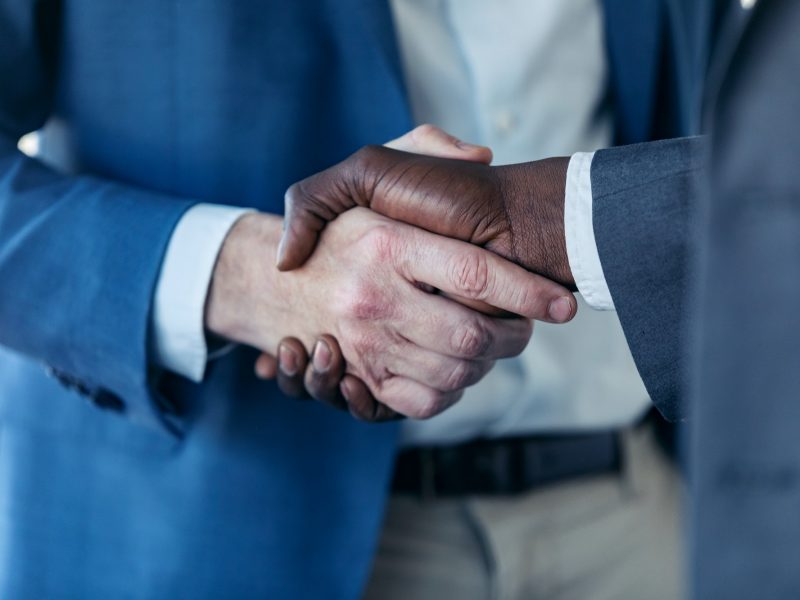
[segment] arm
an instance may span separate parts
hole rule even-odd
[[[0,287],[0,344],[37,359],[95,399],[112,394],[122,399],[126,413],[134,420],[175,428],[175,423],[165,416],[149,383],[147,340],[150,304],[163,253],[175,224],[192,203],[171,196],[149,192],[95,177],[62,175],[21,154],[15,147],[20,136],[41,126],[49,116],[52,102],[55,56],[48,42],[52,16],[36,12],[32,2],[1,2],[0,7],[0,80],[6,83],[0,88]]]
[[[207,362],[226,352],[230,343],[214,352],[209,352],[206,337],[204,314],[209,285],[219,252],[225,238],[236,221],[251,210],[225,206],[200,204],[191,208],[181,219],[171,237],[156,288],[152,314],[152,334],[153,362],[163,368],[199,383],[203,379]],[[311,396],[335,407],[349,409],[356,417],[372,420],[397,417],[386,406],[378,403],[362,381],[348,374],[341,386],[345,365],[338,342],[331,336],[323,336],[314,343],[311,359],[301,341],[292,337],[281,340],[276,357],[263,353],[255,364],[255,374],[262,379],[277,378],[279,387],[288,395],[301,398]],[[493,156],[488,148],[464,143],[435,127],[421,126],[390,142],[385,146],[411,152],[488,163]]]
[[[8,283],[0,293],[0,343],[54,366],[93,395],[108,391],[123,399],[129,416],[174,426],[160,408],[149,379],[148,330],[151,301],[166,247],[178,220],[192,203],[90,176],[69,177],[55,172],[15,151],[16,140],[24,133],[42,126],[50,112],[54,58],[47,55],[45,36],[39,29],[45,17],[23,3],[2,5],[0,69],[5,81],[16,81],[0,94],[0,274]],[[467,249],[468,259],[456,258],[449,241],[396,230],[358,217],[331,230],[332,239],[316,266],[310,264],[306,273],[279,278],[263,264],[264,250],[274,254],[281,225],[279,218],[255,214],[241,219],[226,239],[214,272],[206,322],[211,331],[274,353],[279,335],[296,334],[306,343],[322,333],[321,323],[338,322],[351,328],[337,330],[347,355],[354,346],[373,348],[381,361],[350,361],[367,382],[407,414],[426,416],[457,399],[459,389],[484,374],[493,357],[521,351],[530,333],[529,321],[491,319],[415,287],[418,282],[428,280],[439,288],[489,301],[522,314],[537,314],[546,299],[566,292],[509,266],[495,266],[505,274],[485,281],[482,266],[495,260]],[[364,260],[342,273],[343,257]],[[384,285],[375,288],[370,279],[380,274]],[[352,258],[350,252],[364,243],[363,254]]]
[[[576,284],[568,254],[564,220],[564,203],[569,159],[555,159],[495,168],[425,157],[415,157],[384,149],[368,148],[336,167],[298,184],[287,195],[287,223],[278,263],[283,269],[297,266],[312,251],[315,237],[327,222],[354,205],[367,206],[380,213],[442,234],[483,246],[527,268],[573,288]],[[670,418],[682,417],[676,394],[679,387],[676,365],[680,340],[676,331],[681,327],[679,299],[685,278],[685,255],[687,251],[688,209],[694,172],[702,167],[702,139],[647,144],[597,153],[592,170],[592,195],[596,200],[594,229],[602,267],[611,273],[608,282],[640,370],[655,404]],[[646,293],[643,301],[636,293]]]
[[[486,251],[389,220],[365,210],[355,210],[337,220],[321,237],[319,249],[303,268],[285,274],[264,264],[263,256],[274,254],[281,234],[281,219],[270,215],[254,214],[240,218],[226,239],[213,275],[205,322],[212,333],[274,354],[281,338],[294,334],[306,347],[327,330],[338,338],[350,373],[364,381],[379,400],[402,415],[423,418],[439,413],[459,398],[461,390],[484,376],[494,359],[518,354],[526,345],[532,329],[528,318],[501,318],[487,316],[427,290],[432,288],[467,299],[478,300],[529,318],[545,314],[550,303],[569,293],[560,286],[528,272]]]
[[[285,337],[279,344],[277,357],[264,353],[257,360],[254,368],[257,377],[264,379],[276,379],[280,388],[285,394],[297,398],[312,398],[339,409],[347,410],[355,417],[361,420],[375,422],[398,419],[402,416],[376,400],[363,381],[352,375],[345,374],[346,364],[337,340],[332,335],[322,335],[315,343],[310,353],[296,337]],[[413,153],[490,164],[493,158],[491,149],[483,146],[467,143],[434,126],[421,125],[398,138],[386,143],[386,147]],[[492,308],[488,306],[490,315]]]
[[[701,137],[671,140],[604,150],[596,153],[591,170],[594,231],[603,271],[631,351],[653,401],[665,417],[674,420],[686,417],[686,410],[682,403],[683,383],[681,358],[684,354],[686,332],[688,270],[692,250],[690,238],[697,175],[704,168],[707,139]]]

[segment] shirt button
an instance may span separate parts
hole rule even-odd
[[[494,127],[499,134],[507,134],[512,131],[512,130],[516,124],[516,120],[511,111],[505,110],[496,113],[494,117]]]

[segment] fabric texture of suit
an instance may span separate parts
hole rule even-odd
[[[592,165],[593,227],[604,274],[635,362],[654,404],[668,420],[683,421],[688,416],[684,380],[684,353],[689,332],[686,319],[692,250],[690,246],[691,220],[697,208],[695,197],[697,184],[707,166],[707,139],[699,136],[645,144],[622,146],[596,152]],[[707,0],[700,2],[682,0],[673,4],[670,13],[677,30],[683,32],[677,54],[682,57],[675,70],[679,81],[685,132],[696,134],[701,131],[700,115],[709,59],[720,25],[730,4],[727,0]]]
[[[362,145],[390,139],[411,128],[387,5],[377,0],[269,2],[205,0],[200,2],[53,0],[0,0],[0,81],[0,122],[0,282],[0,507],[0,597],[161,598],[187,597],[357,598],[364,584],[379,528],[395,447],[395,426],[366,426],[322,406],[285,399],[272,384],[258,382],[251,373],[255,352],[243,348],[210,365],[205,382],[200,386],[152,369],[147,348],[150,304],[164,251],[176,222],[192,203],[209,200],[281,213],[284,190],[293,182],[333,164]],[[612,80],[610,100],[620,105],[618,141],[626,143],[683,132],[686,113],[646,109],[661,98],[679,97],[678,32],[659,1],[638,2],[632,13],[627,2],[606,1]],[[15,149],[18,137],[44,125],[44,163],[25,157]]]
[[[690,254],[689,244],[690,218],[697,204],[693,201],[697,180],[706,166],[706,138],[694,137],[646,144],[625,146],[596,153],[592,166],[593,226],[604,273],[630,348],[652,400],[667,419],[678,420],[686,417],[683,380],[684,369],[683,358],[686,345],[685,322]]]
[[[800,4],[792,0],[761,0],[750,13],[734,13],[730,43],[714,63],[712,79],[717,82],[707,105],[712,139],[710,182],[699,212],[698,282],[692,369],[692,426],[691,462],[694,484],[692,561],[694,598],[713,600],[781,600],[800,597],[800,573],[796,560],[800,536],[800,367],[800,141],[800,79]]]
[[[604,271],[635,359],[657,406],[670,418],[690,417],[689,467],[692,503],[691,597],[704,600],[787,599],[800,595],[800,576],[795,559],[800,527],[796,514],[800,501],[800,367],[800,179],[797,168],[800,133],[797,109],[800,104],[800,5],[792,0],[760,0],[752,11],[743,11],[738,3],[729,3],[705,81],[707,138],[686,139],[607,150],[597,154],[592,169],[595,232]]]

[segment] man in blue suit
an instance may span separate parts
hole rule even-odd
[[[442,266],[467,251],[504,274],[484,301],[527,317],[563,322],[574,315],[574,298],[563,288],[462,244],[410,229],[388,249],[378,217],[358,215],[331,228],[317,261],[302,275],[279,275],[270,267],[281,226],[276,216],[262,230],[240,212],[220,210],[221,219],[207,220],[197,206],[205,201],[280,214],[284,190],[292,183],[339,160],[360,146],[398,136],[411,125],[387,8],[381,2],[251,3],[170,4],[40,0],[2,0],[0,7],[0,249],[0,341],[4,348],[0,365],[0,589],[5,597],[217,597],[356,598],[363,588],[376,540],[395,449],[395,426],[369,427],[318,406],[290,401],[252,375],[255,348],[274,352],[281,335],[299,335],[308,343],[335,319],[342,344],[377,338],[385,343],[355,373],[393,373],[394,381],[384,398],[405,415],[428,416],[456,400],[460,389],[483,375],[492,359],[520,352],[530,334],[530,322],[489,317],[404,285],[410,278],[461,296],[472,289]],[[618,142],[683,132],[688,114],[677,101],[674,110],[656,111],[657,100],[679,96],[684,67],[680,15],[672,4],[638,3],[636,8],[608,0],[606,6],[612,99],[619,108]],[[209,331],[243,344],[207,367],[203,356],[173,369],[174,347],[157,331],[160,318],[175,308],[161,302],[161,277],[174,271],[172,294],[190,294],[194,281],[182,281],[168,250],[187,230],[187,217],[211,239],[236,221],[220,260],[199,251],[191,255],[214,270],[208,303],[197,308]],[[15,149],[19,137],[44,126],[41,160],[26,158]],[[376,295],[402,297],[410,316],[375,314]],[[460,370],[460,378],[431,387],[412,379],[421,373],[427,382]],[[459,335],[467,322],[494,342]],[[388,342],[399,334],[409,341],[397,351]],[[201,384],[171,372],[200,373]]]

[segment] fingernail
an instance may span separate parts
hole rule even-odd
[[[351,392],[350,384],[347,378],[344,378],[340,383],[340,390],[343,396],[348,403],[352,402],[351,398],[352,390]]]
[[[569,297],[561,297],[551,302],[548,309],[548,313],[551,320],[557,323],[562,323],[567,321],[571,318],[573,310],[572,303]]]
[[[268,379],[268,374],[266,368],[260,362],[256,362],[255,367],[255,373],[258,378],[263,379]]]
[[[316,343],[313,353],[312,359],[314,370],[320,373],[325,373],[330,367],[332,356],[328,344],[321,340]]]
[[[298,358],[295,352],[285,345],[281,345],[279,348],[278,357],[280,370],[286,375],[292,377],[297,374],[298,368]]]

